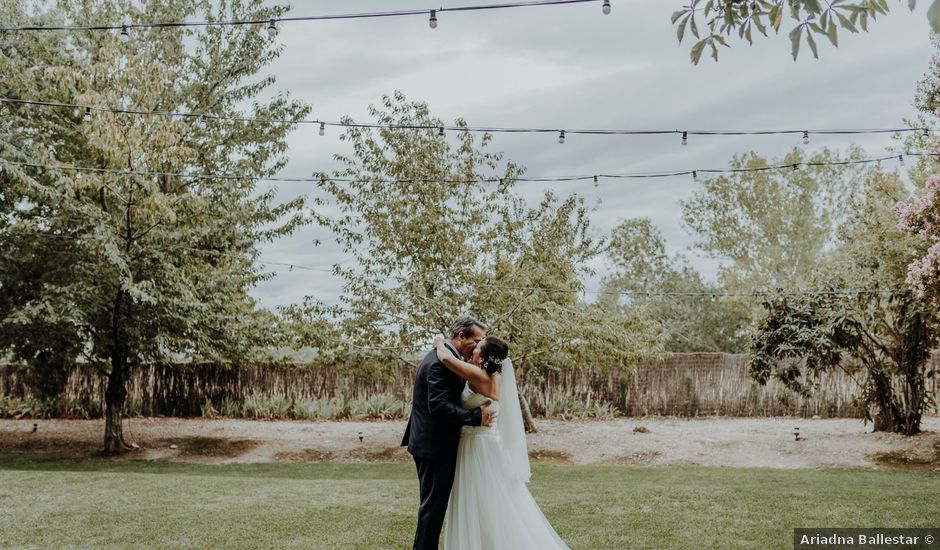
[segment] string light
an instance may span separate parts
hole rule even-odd
[[[698,182],[698,176],[697,171],[693,170],[692,173],[693,180],[694,182]]]
[[[87,121],[91,120],[92,114],[91,108],[89,107],[85,107],[84,114],[84,120]]]
[[[438,21],[436,13],[436,10],[430,10],[430,12],[429,25],[431,29],[436,29],[438,25]]]
[[[898,155],[898,159],[899,163],[900,166],[904,166],[905,164],[903,155]]]
[[[611,7],[610,0],[604,0],[603,2],[602,11],[604,15],[609,15],[611,12]]]
[[[558,140],[559,144],[564,144],[566,139],[564,130],[561,130],[559,134]]]
[[[489,10],[573,4],[592,3],[600,0],[530,0],[492,4],[458,6],[448,8],[442,7],[431,11],[432,29],[436,24],[436,16],[438,12],[468,12]],[[278,21],[314,21],[337,20],[358,20],[372,18],[381,18],[411,16],[423,16],[428,13],[428,9],[413,9],[409,10],[348,13],[342,14],[283,17]],[[241,20],[209,21],[177,21],[149,23],[143,22],[134,25],[139,28],[165,28],[261,25],[269,21],[254,19]],[[120,25],[53,25],[47,26],[33,25],[0,27],[0,31],[91,31],[120,29]]]
[[[439,137],[445,137],[445,131],[443,127],[440,127],[438,133]]]
[[[269,38],[273,39],[277,36],[278,32],[277,22],[275,19],[271,19],[267,27],[267,33]]]
[[[122,24],[122,25],[119,37],[121,41],[126,43],[129,39],[129,32],[128,25],[126,24]]]
[[[689,135],[710,136],[758,136],[795,134],[840,135],[866,135],[923,132],[927,133],[934,130],[907,127],[903,128],[820,129],[810,130],[781,129],[777,130],[762,129],[730,131],[726,130],[700,130],[696,131],[616,129],[566,129],[566,134],[606,136],[651,136],[677,134],[681,134],[683,145],[687,145]],[[306,124],[317,125],[322,129],[327,126],[354,128],[410,130],[425,130],[439,128],[438,124],[424,125],[342,122],[334,122],[315,119],[275,119],[258,117],[206,115],[197,113],[172,111],[153,111],[99,107],[95,106],[96,111],[138,116],[155,116],[189,118],[207,118],[228,121],[270,124]],[[507,133],[511,134],[528,133],[538,134],[559,132],[557,129],[542,127],[454,126],[444,126],[445,130],[457,132],[490,133]],[[4,97],[0,97],[0,103],[71,109],[77,108],[86,109],[85,105],[71,103]]]
[[[809,131],[804,131],[803,134],[802,141],[803,145],[808,145],[810,141],[809,135]]]
[[[320,136],[324,136],[325,134],[325,123],[321,122],[319,125],[319,130],[318,132]]]
[[[149,177],[159,176],[198,179],[239,180],[249,180],[279,182],[299,182],[320,183],[324,181],[345,182],[363,182],[392,184],[409,183],[446,183],[461,184],[502,182],[503,178],[493,177],[489,178],[442,180],[437,178],[417,179],[381,179],[337,178],[261,177],[232,174],[213,174],[209,173],[193,174],[173,172],[130,170],[124,169],[41,164],[0,159],[0,165],[4,164],[43,169],[126,175],[139,175]],[[677,170],[669,171],[559,176],[533,176],[513,178],[518,182],[548,182],[597,181],[601,178],[610,179],[653,179],[692,175],[694,180],[700,173],[711,174],[724,174],[762,172],[788,169],[795,172],[801,165],[809,167],[838,166],[867,164],[890,160],[903,160],[902,156],[893,154],[889,156],[850,160],[821,162],[813,161],[800,164],[788,164],[741,168],[724,168]],[[936,157],[936,153],[905,152],[906,155],[920,157]]]

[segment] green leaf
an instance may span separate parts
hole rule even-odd
[[[818,0],[803,0],[803,5],[807,12],[813,14],[817,14],[822,13],[823,9]]]
[[[929,9],[927,15],[931,28],[934,33],[940,33],[940,0],[934,0]]]
[[[837,28],[838,28],[834,21],[830,20],[829,23],[827,35],[829,39],[833,46],[838,47],[838,43]]]
[[[801,38],[801,34],[803,29],[802,25],[796,27],[789,33],[789,37],[791,41],[791,52],[794,60],[797,60],[798,55],[800,47]]]
[[[758,29],[760,33],[766,37],[767,35],[767,30],[763,23],[761,22],[760,17],[754,17],[753,20],[754,23]]]
[[[692,63],[697,65],[699,62],[705,46],[707,39],[703,39],[696,43],[692,48],[690,54],[691,59]]]
[[[672,24],[675,24],[677,20],[683,16],[685,13],[686,15],[686,10],[678,10],[680,11],[676,11],[672,14],[671,19]]]
[[[858,30],[850,19],[838,12],[835,12],[837,16],[842,27],[847,29],[853,33],[858,33]]]
[[[684,19],[677,27],[677,34],[678,42],[681,43],[684,37],[685,30],[687,22],[688,22],[688,18]]]
[[[817,45],[812,33],[808,31],[806,34],[808,44],[812,51],[814,56],[814,58],[818,59]]]

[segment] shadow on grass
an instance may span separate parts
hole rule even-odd
[[[90,456],[79,458],[72,454],[55,452],[29,452],[0,450],[0,471],[96,472],[107,473],[192,475],[197,476],[316,480],[415,480],[414,464],[381,462],[284,462],[216,465],[181,462],[136,459],[129,455],[113,456],[98,452]],[[898,477],[913,477],[940,482],[940,473],[930,469],[905,467],[880,469],[860,468],[843,468],[790,470],[771,468],[730,468],[726,467],[624,464],[571,465],[562,463],[533,461],[534,481],[541,477],[560,483],[609,480],[620,481],[630,478],[642,478],[650,482],[659,479],[664,483],[681,483],[682,479],[712,478],[726,484],[748,483],[754,479],[783,484],[802,483],[846,477],[858,479],[863,477],[884,479]]]
[[[285,479],[409,479],[415,477],[413,465],[395,464],[299,463],[295,464],[271,463],[211,465],[179,462],[144,460],[129,458],[125,455],[118,457],[97,453],[85,458],[77,458],[73,455],[53,452],[43,452],[33,453],[0,451],[0,470],[64,472],[84,472],[181,475],[224,477],[239,477]]]

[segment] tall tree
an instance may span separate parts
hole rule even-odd
[[[936,401],[926,389],[926,379],[938,375],[937,371],[928,369],[929,352],[937,343],[939,326],[936,306],[903,287],[904,268],[920,248],[918,239],[899,230],[894,223],[893,205],[909,195],[896,174],[871,172],[862,194],[851,202],[854,213],[839,229],[839,243],[835,254],[844,259],[839,273],[817,273],[816,280],[821,291],[806,295],[773,295],[765,301],[766,316],[759,322],[754,337],[751,368],[753,376],[763,384],[773,375],[795,391],[808,395],[818,374],[828,370],[845,369],[857,377],[861,388],[859,402],[876,431],[889,431],[911,435],[919,432],[923,413]]]
[[[720,275],[723,284],[732,289],[750,291],[765,287],[791,287],[803,285],[813,273],[828,261],[828,253],[835,241],[835,230],[848,213],[848,199],[857,188],[868,168],[864,165],[834,165],[802,166],[806,163],[829,163],[863,158],[861,150],[855,147],[843,156],[826,148],[810,156],[797,148],[778,161],[770,162],[753,152],[734,157],[731,162],[732,168],[745,168],[759,171],[742,172],[706,179],[690,199],[681,203],[683,224],[698,238],[697,247],[712,257],[722,260]],[[768,169],[769,166],[794,166],[794,168]]]
[[[654,336],[636,317],[612,316],[579,298],[588,261],[598,255],[601,245],[589,237],[588,213],[578,196],[560,198],[546,192],[539,204],[529,207],[513,189],[523,168],[486,149],[490,137],[459,131],[454,142],[440,135],[437,129],[444,125],[423,103],[409,101],[398,92],[369,109],[375,121],[396,126],[379,130],[350,126],[342,137],[352,145],[352,156],[336,156],[342,169],[317,175],[339,214],[321,220],[355,261],[335,269],[345,280],[345,291],[336,309],[309,302],[305,312],[290,311],[293,319],[329,315],[344,327],[343,333],[352,344],[365,347],[426,346],[434,333],[444,331],[458,314],[470,311],[490,326],[490,331],[509,340],[521,379],[553,369],[632,364],[640,356],[658,349]],[[397,128],[414,126],[429,128],[423,132]]]
[[[613,265],[613,272],[603,280],[606,294],[601,299],[607,307],[634,309],[638,315],[644,315],[654,324],[660,327],[666,350],[673,352],[742,352],[747,349],[748,339],[747,331],[751,320],[751,309],[744,297],[727,295],[721,285],[705,282],[684,256],[678,254],[671,257],[666,253],[665,242],[659,230],[646,218],[623,220],[613,231],[606,250],[608,258]]]
[[[925,297],[940,304],[940,214],[940,174],[938,174],[935,154],[937,139],[928,133],[915,132],[907,135],[902,141],[904,151],[924,153],[917,158],[906,174],[916,189],[912,197],[899,203],[896,208],[899,226],[908,233],[920,239],[925,247],[923,253],[913,258],[908,267],[906,281],[918,296]],[[912,128],[923,128],[934,127],[940,117],[940,36],[935,35],[933,42],[936,50],[927,72],[919,83],[915,97],[915,105],[919,112],[916,119],[906,121]]]
[[[302,199],[276,205],[273,191],[258,194],[255,179],[273,174],[285,164],[286,136],[309,108],[283,95],[265,101],[264,93],[275,77],[258,75],[281,51],[259,26],[211,26],[195,29],[132,29],[126,42],[116,33],[88,32],[63,36],[52,32],[4,33],[0,38],[0,73],[4,74],[3,95],[87,105],[89,112],[6,104],[0,127],[0,156],[5,162],[0,183],[0,341],[20,360],[42,370],[44,354],[59,354],[60,361],[77,358],[97,368],[107,377],[104,450],[117,453],[127,448],[122,426],[128,376],[137,364],[183,356],[244,360],[266,341],[267,328],[247,290],[270,275],[254,264],[259,244],[285,234],[304,221]],[[267,20],[285,13],[286,7],[265,7],[260,0],[64,1],[6,2],[0,7],[0,19],[12,25],[54,25],[110,21],[159,21],[186,18]],[[95,108],[188,112],[197,117],[137,116],[100,111]],[[255,124],[217,118],[238,115],[282,120],[286,123]],[[86,170],[54,169],[64,165],[90,168]]]

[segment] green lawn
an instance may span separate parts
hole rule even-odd
[[[271,464],[218,466],[118,461],[77,461],[42,455],[0,454],[0,548],[110,547],[197,548],[304,548],[366,549],[410,547],[417,501],[417,481],[411,464]],[[892,470],[783,470],[686,467],[581,466],[535,464],[531,490],[556,529],[572,548],[791,548],[793,527],[936,527],[940,500],[940,475]]]

